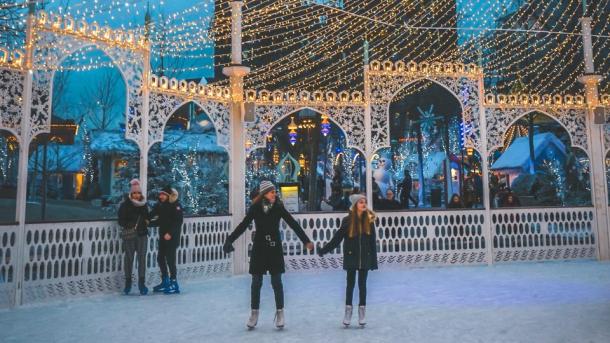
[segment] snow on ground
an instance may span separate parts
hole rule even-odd
[[[544,263],[465,267],[408,269],[385,269],[371,273],[369,281],[368,324],[365,329],[342,327],[345,275],[343,271],[284,274],[286,297],[286,329],[277,332],[272,324],[274,312],[273,296],[268,277],[264,281],[260,321],[256,331],[246,331],[245,324],[249,311],[249,276],[225,277],[183,284],[184,293],[176,296],[102,296],[0,311],[0,342],[360,342],[610,342],[610,263],[586,262]],[[354,299],[357,304],[357,290]]]

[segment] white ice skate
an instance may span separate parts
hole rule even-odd
[[[359,306],[358,311],[359,320],[359,324],[362,328],[363,327],[366,325],[365,312],[365,306]]]
[[[275,320],[275,326],[279,329],[283,329],[285,324],[284,312],[283,309],[278,309],[277,311],[276,309]]]
[[[257,324],[259,315],[259,310],[252,309],[251,312],[251,314],[248,320],[247,325],[248,329],[250,329],[250,330],[255,328]]]
[[[345,312],[343,320],[343,325],[346,327],[350,326],[351,322],[353,307],[352,305],[346,305],[345,310]]]

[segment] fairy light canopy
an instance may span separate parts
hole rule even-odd
[[[476,63],[485,71],[485,87],[492,92],[505,93],[515,92],[565,94],[582,92],[577,79],[583,72],[582,42],[579,19],[585,14],[592,19],[593,46],[595,65],[598,73],[607,76],[610,71],[610,27],[604,19],[610,17],[610,0],[590,1],[585,10],[582,0],[546,0],[531,2],[500,0],[377,1],[283,0],[250,0],[243,3],[243,63],[253,70],[244,80],[245,88],[274,90],[278,89],[354,91],[363,89],[364,66],[368,60],[412,61]],[[229,81],[219,71],[230,63],[230,0],[198,0],[174,2],[155,0],[92,1],[36,0],[37,8],[53,14],[67,14],[78,20],[97,21],[101,25],[148,35],[151,42],[151,62],[155,75],[189,79],[207,77],[213,84],[227,86]],[[23,31],[28,11],[22,1],[8,0],[0,8],[0,19],[11,32]],[[109,66],[107,61],[92,59],[83,62],[82,69],[90,70]],[[18,47],[24,45],[22,36],[0,33],[0,37]],[[600,93],[610,93],[610,86],[607,77],[600,84]],[[150,13],[150,22],[144,19]]]

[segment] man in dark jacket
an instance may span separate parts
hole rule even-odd
[[[137,252],[138,264],[138,287],[141,295],[145,295],[149,292],[145,284],[147,246],[148,240],[148,230],[147,226],[149,213],[147,205],[138,180],[135,179],[130,182],[130,193],[120,205],[118,213],[118,222],[122,229],[121,235],[123,239],[123,245],[125,253],[124,267],[125,277],[125,283],[124,294],[130,294],[132,283],[132,273],[134,256]]]
[[[180,236],[183,220],[183,211],[178,200],[178,192],[169,186],[165,186],[159,193],[159,200],[152,209],[150,216],[152,220],[150,225],[158,226],[159,234],[159,239],[157,261],[161,272],[162,282],[153,288],[153,292],[163,292],[167,294],[180,293],[177,280],[176,251],[180,243]],[[169,270],[169,279],[168,276],[168,268]]]
[[[404,177],[402,182],[398,185],[400,194],[400,203],[404,209],[409,209],[409,201],[412,201],[417,208],[417,201],[413,198],[411,194],[412,188],[412,179],[410,175],[409,170],[405,169],[404,172]]]
[[[386,198],[381,200],[380,199],[380,204],[379,208],[382,210],[400,210],[401,208],[401,204],[397,201],[396,201],[394,197],[394,193],[392,189],[388,188],[386,192]]]

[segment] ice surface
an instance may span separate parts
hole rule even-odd
[[[246,331],[245,325],[249,312],[249,276],[224,277],[183,284],[184,293],[180,295],[124,296],[102,296],[0,311],[0,342],[335,342],[610,342],[610,264],[594,262],[567,262],[563,263],[535,263],[473,267],[383,269],[369,274],[368,327],[343,329],[341,323],[343,313],[345,278],[344,271],[290,273],[283,275],[286,295],[286,329],[277,332],[272,324],[274,311],[273,296],[268,277],[264,280],[260,324],[254,331]],[[357,289],[354,298],[357,305]]]

